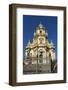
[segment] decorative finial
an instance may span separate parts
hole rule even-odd
[[[41,22],[40,21],[39,28],[43,28],[43,26]]]
[[[50,42],[51,46],[51,47],[55,48],[53,43],[51,39],[51,44]]]
[[[35,31],[34,33],[34,37],[36,35]]]
[[[29,39],[27,46],[28,47],[30,47],[31,44]]]
[[[46,32],[46,36],[48,36],[48,33],[46,29],[45,34]]]
[[[51,45],[53,45],[52,39],[51,41]]]
[[[30,40],[29,39],[28,44],[30,44]]]

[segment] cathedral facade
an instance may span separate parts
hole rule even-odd
[[[55,52],[55,47],[52,41],[50,43],[48,40],[48,34],[46,29],[41,23],[37,26],[39,27],[36,27],[36,31],[34,32],[34,36],[32,42],[28,41],[27,45],[25,49],[25,54],[23,68],[23,72],[24,74],[37,73],[35,74],[40,73],[51,73],[52,71],[52,61],[53,63],[56,59]]]

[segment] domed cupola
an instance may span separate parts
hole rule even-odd
[[[39,36],[39,35],[43,36],[48,37],[48,35],[47,31],[46,31],[44,26],[40,23],[36,29],[36,33],[34,33],[34,37],[35,35]]]

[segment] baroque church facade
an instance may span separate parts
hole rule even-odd
[[[55,47],[52,41],[50,43],[48,40],[48,34],[46,29],[41,23],[37,26],[39,27],[36,27],[36,31],[34,32],[34,36],[32,42],[32,44],[29,40],[25,49],[25,54],[23,68],[23,73],[26,74],[37,73],[35,74],[40,73],[51,73],[52,71],[52,62],[55,62],[56,58],[55,53]]]

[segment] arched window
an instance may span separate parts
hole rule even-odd
[[[39,57],[39,63],[42,63],[43,61],[43,52],[41,50]]]
[[[42,31],[40,29],[40,34],[42,34]]]

